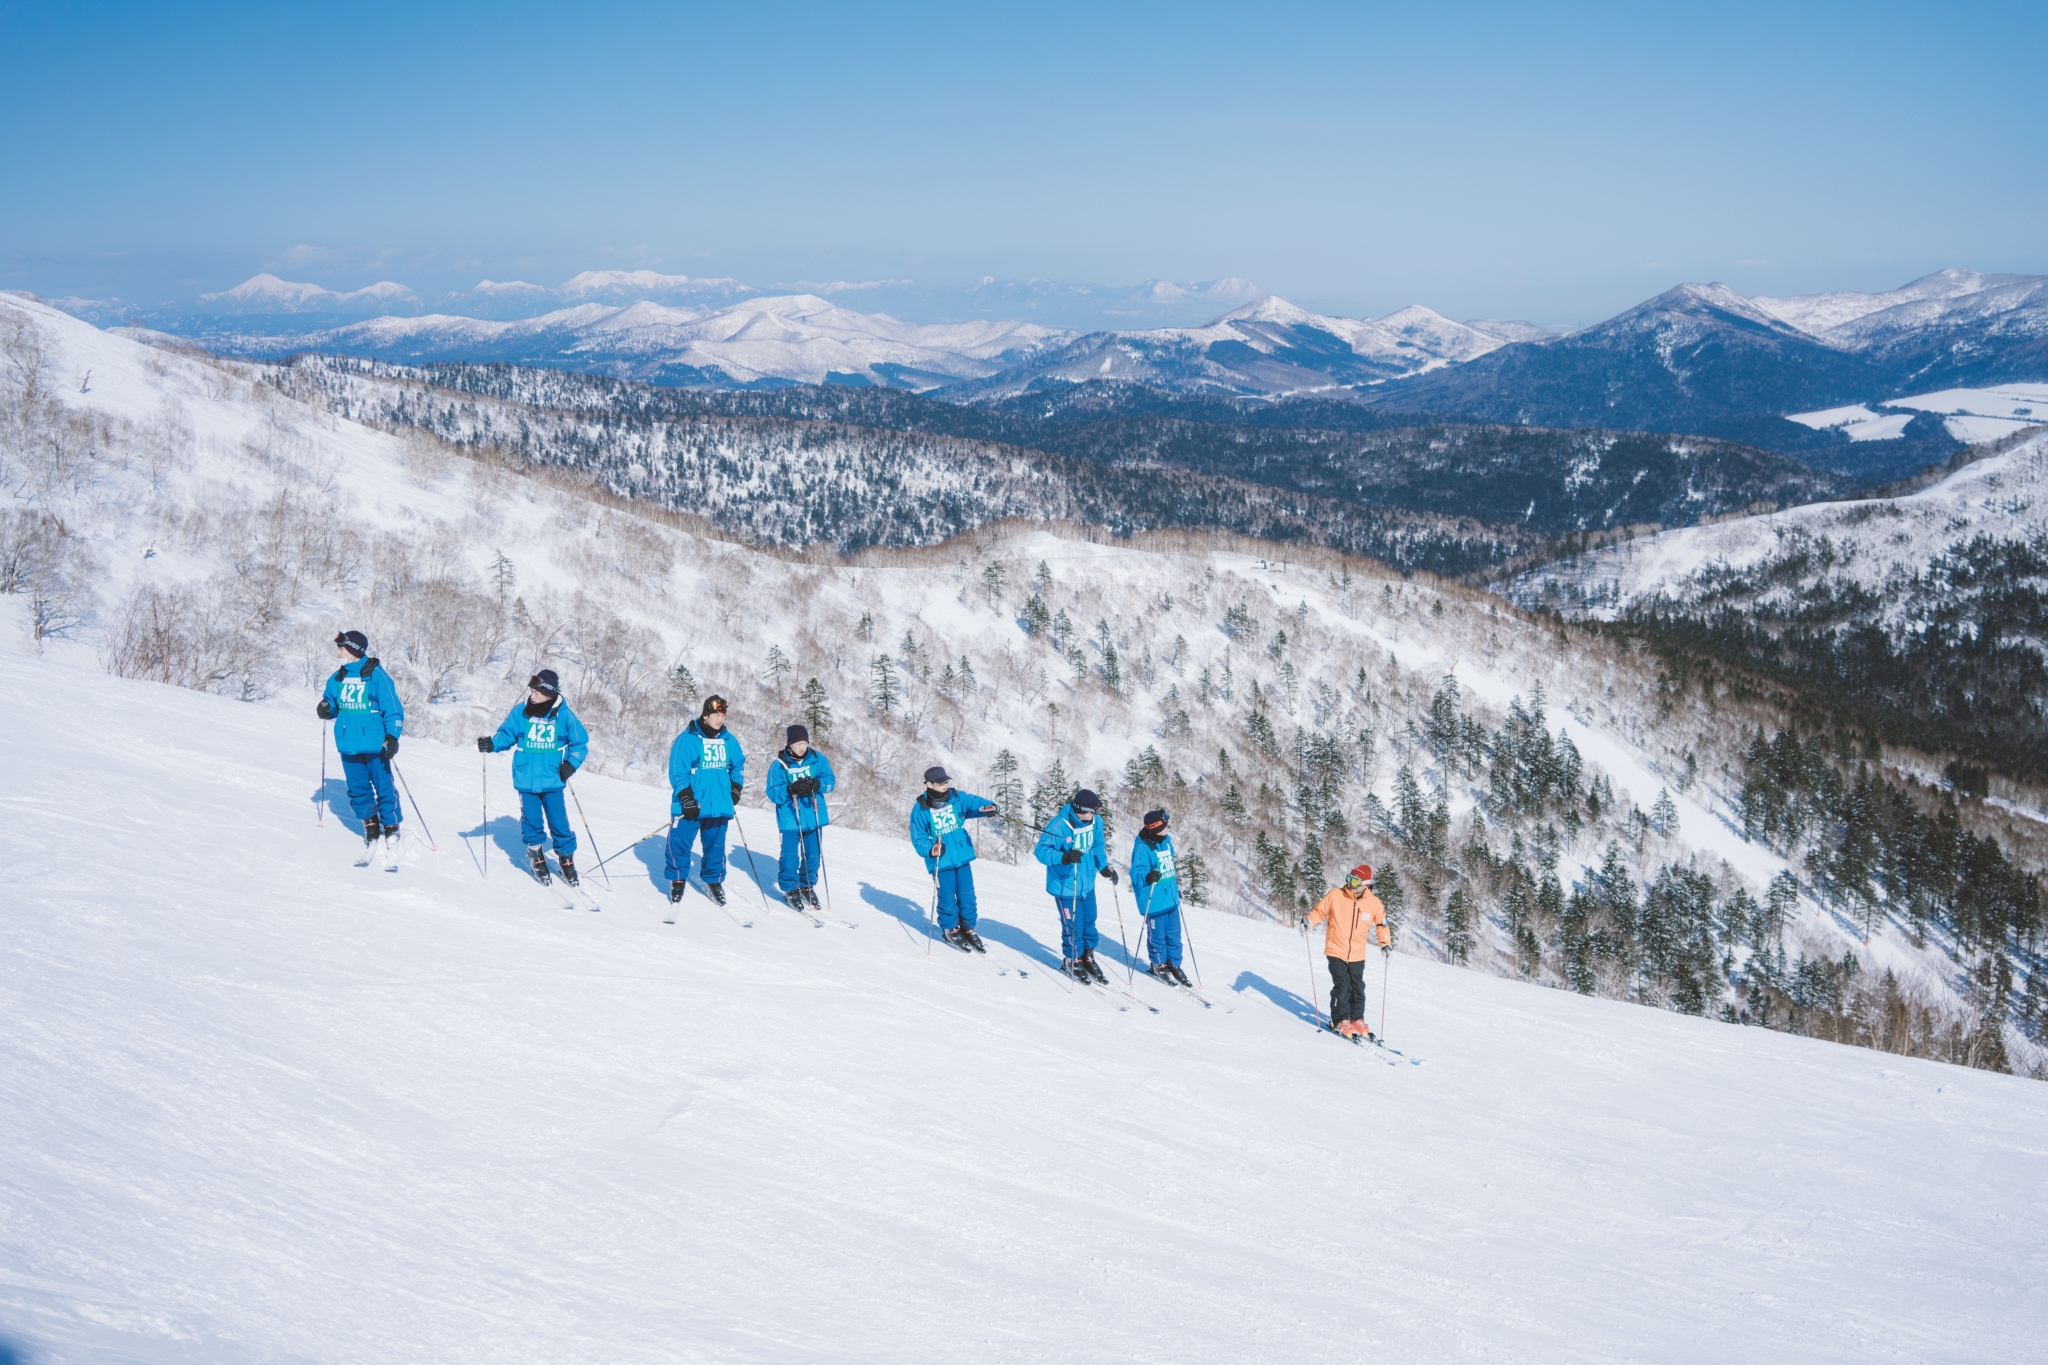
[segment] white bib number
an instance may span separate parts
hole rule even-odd
[[[526,735],[521,746],[528,749],[544,749],[551,750],[557,747],[556,738],[556,722],[551,718],[530,718]]]
[[[933,830],[936,835],[943,836],[961,828],[961,822],[954,808],[950,804],[932,810],[930,817]]]
[[[343,680],[339,691],[340,709],[352,711],[369,710],[366,683],[360,678],[352,677]]]
[[[1176,875],[1174,852],[1169,848],[1162,848],[1157,855],[1157,867],[1161,880],[1167,880],[1174,879]]]
[[[726,741],[723,737],[703,739],[703,755],[700,767],[709,769],[726,767],[728,763],[726,752]]]

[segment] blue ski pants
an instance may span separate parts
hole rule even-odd
[[[1062,955],[1064,959],[1074,959],[1093,952],[1098,944],[1096,897],[1091,889],[1083,895],[1076,897],[1055,897],[1061,919]]]
[[[781,848],[778,869],[778,886],[785,894],[796,888],[815,886],[820,874],[821,842],[817,829],[800,832],[789,829],[781,832]]]
[[[973,930],[978,925],[978,905],[971,864],[956,866],[935,871],[937,890],[937,914],[941,932],[962,926]]]
[[[574,857],[578,841],[568,818],[562,789],[539,793],[520,791],[522,837],[527,848],[540,847],[546,839],[549,829],[553,832],[552,847],[558,855]]]
[[[1180,910],[1176,907],[1159,915],[1145,918],[1148,961],[1154,966],[1165,964],[1179,966],[1182,959],[1182,940]]]
[[[342,755],[342,762],[351,809],[360,821],[375,819],[383,826],[397,826],[403,821],[399,795],[388,761],[379,753],[361,755]]]
[[[672,822],[667,841],[665,868],[667,879],[672,882],[688,880],[692,849],[701,841],[701,879],[706,885],[721,884],[726,878],[726,836],[730,817],[709,817],[694,821],[678,818]]]

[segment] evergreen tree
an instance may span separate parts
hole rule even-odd
[[[826,690],[817,677],[812,677],[804,685],[799,694],[799,704],[807,726],[814,738],[821,740],[831,730],[833,719]]]
[[[1462,882],[1453,889],[1445,909],[1446,936],[1445,943],[1447,953],[1451,960],[1461,965],[1468,963],[1473,944],[1471,900]]]
[[[764,679],[771,688],[779,688],[781,679],[792,670],[792,664],[785,652],[777,645],[771,645],[766,656],[764,671]]]
[[[700,695],[700,688],[692,672],[686,665],[679,662],[669,671],[667,683],[672,705],[680,709],[687,709],[695,705]]]
[[[1376,869],[1375,886],[1376,892],[1383,905],[1391,942],[1398,942],[1400,931],[1406,919],[1406,896],[1402,880],[1395,868],[1390,865]]]
[[[870,671],[871,678],[870,698],[876,708],[885,716],[890,716],[901,699],[900,688],[896,678],[895,665],[887,655],[878,653],[871,658]]]

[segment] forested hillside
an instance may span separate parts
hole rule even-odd
[[[680,484],[702,490],[703,510],[723,526],[778,543],[915,544],[975,524],[968,510],[979,498],[993,515],[1033,515],[1038,507],[1120,529],[1178,525],[1308,541],[1373,556],[1401,568],[1463,574],[1632,525],[1682,524],[1758,505],[1788,505],[1841,491],[1841,481],[1771,453],[1709,439],[1435,423],[1395,427],[1340,402],[1246,407],[1224,400],[1147,398],[1127,387],[1053,403],[1030,395],[996,408],[959,406],[886,390],[827,387],[733,394],[663,389],[596,377],[495,366],[394,367],[336,358],[299,356],[275,381],[363,420],[424,426],[458,443],[484,441],[597,473],[617,492],[667,499],[663,463],[693,460],[700,430],[727,447],[750,438],[838,450],[823,483],[879,477],[849,467],[847,450],[872,446],[894,472],[943,465],[942,484],[974,479],[967,466],[991,471],[935,521],[919,523],[911,491],[903,524],[890,529],[861,518],[859,496],[825,495],[818,515],[794,522],[741,510],[776,480],[746,479],[750,492],[732,501],[718,484],[686,473]],[[1000,454],[947,445],[948,439],[1006,446]],[[1029,478],[1031,487],[1008,494],[1003,477]],[[1021,451],[1040,467],[1034,479],[1015,460]],[[1225,480],[1215,490],[1188,475]]]

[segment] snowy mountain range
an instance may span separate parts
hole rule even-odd
[[[1128,288],[986,279],[964,289],[933,289],[903,281],[829,282],[773,294],[728,278],[697,278],[644,271],[586,271],[554,287],[494,281],[431,303],[390,280],[345,293],[265,275],[142,323],[224,353],[265,358],[309,349],[411,362],[492,360],[565,367],[680,386],[732,389],[826,383],[892,386],[978,403],[1084,385],[1276,400],[1329,396],[1423,417],[1712,436],[1773,450],[1852,477],[1893,478],[1946,458],[1957,445],[1939,420],[1858,427],[1786,419],[1942,389],[2048,382],[2048,278],[1943,270],[1888,292],[1747,298],[1722,284],[1683,284],[1605,321],[1562,337],[1528,323],[1451,320],[1418,305],[1375,319],[1315,314],[1233,278],[1186,286],[1156,280]],[[111,301],[60,300],[67,310],[101,323],[131,317]]]
[[[228,353],[259,356],[315,351],[409,362],[440,360],[501,361],[550,365],[666,384],[723,388],[800,383],[869,383],[923,389],[991,375],[1058,335],[1030,323],[976,321],[927,325],[908,324],[886,315],[852,312],[814,295],[755,298],[716,308],[677,307],[644,300],[620,306],[594,301],[530,318],[502,321],[434,314],[418,317],[386,316],[321,331],[272,335],[237,332],[209,337],[211,345]],[[596,296],[614,291],[616,285],[597,282],[586,291]]]

